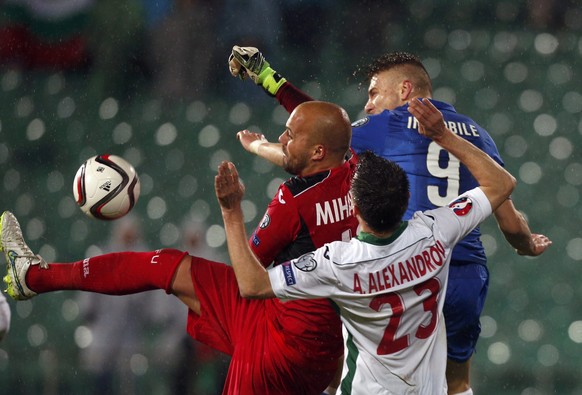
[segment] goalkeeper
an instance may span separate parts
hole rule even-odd
[[[476,187],[477,183],[464,166],[435,143],[418,135],[416,122],[408,111],[408,103],[415,98],[432,98],[432,83],[428,73],[417,56],[403,52],[394,52],[382,56],[372,62],[367,71],[368,87],[368,99],[364,109],[369,116],[352,124],[352,147],[357,154],[369,150],[400,165],[410,178],[411,194],[410,205],[403,219],[410,219],[414,212],[427,210],[446,205],[452,198]],[[449,394],[472,395],[469,377],[470,362],[481,330],[479,318],[483,308],[488,289],[489,276],[484,248],[480,240],[480,230],[477,228],[456,246],[453,252],[444,309],[447,337],[447,378]],[[272,68],[257,48],[234,46],[228,62],[231,74],[242,79],[250,79],[290,112],[299,104],[313,99],[290,83]],[[538,256],[552,244],[546,236],[532,233],[525,218],[515,207],[511,199],[507,199],[494,213],[502,233],[519,255]],[[447,125],[455,132],[471,142],[503,166],[502,158],[488,132],[468,117],[458,113],[452,105],[431,99],[432,104],[442,113]],[[270,143],[263,135],[243,131],[238,134],[239,140],[245,149],[281,166],[280,144]]]

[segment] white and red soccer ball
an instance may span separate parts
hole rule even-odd
[[[97,155],[86,160],[78,170],[74,179],[73,192],[76,202],[84,213],[90,217],[105,220],[114,220],[127,214],[133,207],[137,201],[140,193],[140,183],[139,178],[133,166],[121,157],[113,155]]]

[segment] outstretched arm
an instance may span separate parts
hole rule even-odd
[[[234,76],[243,80],[249,78],[257,85],[261,86],[267,94],[276,98],[279,103],[290,113],[301,103],[314,100],[309,96],[294,86],[272,68],[258,49],[254,47],[243,47],[235,45],[228,60],[229,71]],[[280,143],[271,143],[261,134],[245,131],[238,132],[237,137],[246,150],[280,167],[284,165],[284,157]]]
[[[248,244],[241,203],[244,193],[244,186],[240,183],[237,170],[234,163],[223,161],[218,168],[218,173],[215,177],[215,192],[220,205],[225,228],[228,250],[238,283],[241,296],[247,298],[275,298],[268,273],[252,252]]]
[[[430,138],[460,160],[468,169],[478,182],[480,187],[489,200],[494,211],[508,198],[517,183],[514,177],[484,152],[446,127],[442,114],[427,98],[411,100],[409,104],[409,111],[419,122],[419,132],[423,135]]]
[[[284,164],[284,155],[282,149],[282,145],[279,143],[272,143],[267,140],[263,134],[247,131],[249,130],[244,130],[237,133],[237,137],[243,147],[247,151],[265,159],[282,168]]]
[[[544,235],[538,234],[532,234],[524,215],[515,208],[512,201],[508,199],[497,208],[494,213],[500,229],[509,243],[516,251],[520,255],[537,256],[541,254],[552,245],[552,241]]]
[[[293,85],[272,68],[258,49],[254,47],[242,47],[235,45],[228,60],[230,74],[243,80],[248,77],[256,84],[262,87],[267,94],[276,98],[280,104],[290,113],[300,104],[314,99]]]

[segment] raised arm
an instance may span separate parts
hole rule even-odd
[[[419,132],[430,138],[461,161],[468,169],[477,181],[490,202],[493,210],[497,209],[501,204],[507,200],[516,184],[515,178],[492,159],[484,152],[446,127],[442,114],[427,98],[419,100],[412,100],[409,104],[409,111],[419,122]]]
[[[233,76],[244,80],[249,78],[257,85],[261,86],[267,94],[276,98],[279,103],[290,113],[303,102],[314,101],[311,97],[290,83],[272,68],[258,49],[254,47],[242,47],[235,45],[228,60],[229,71]],[[281,144],[269,142],[264,135],[245,130],[236,134],[244,149],[280,167],[284,166]]]
[[[281,106],[283,106],[290,114],[300,103],[315,100],[289,82],[271,67],[269,62],[267,62],[262,53],[256,47],[242,47],[235,45],[228,60],[230,74],[243,80],[248,77],[257,85],[261,86],[268,95],[275,97]]]
[[[231,261],[238,283],[241,296],[247,298],[269,298],[275,296],[272,289],[268,273],[252,252],[248,244],[248,240],[244,223],[244,218],[241,206],[241,201],[244,195],[244,186],[240,183],[237,170],[233,163],[224,161],[219,166],[218,173],[215,177],[215,192],[220,205],[226,233],[228,249]]]

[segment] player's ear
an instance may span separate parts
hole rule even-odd
[[[414,89],[413,83],[409,80],[405,80],[401,82],[400,91],[400,99],[403,101],[407,101],[411,98],[413,89]]]
[[[359,223],[362,218],[361,212],[358,206],[353,201],[352,208],[352,212],[355,218],[359,220],[358,221]]]
[[[319,144],[315,146],[313,152],[313,160],[319,161],[324,159],[326,154],[326,150],[325,146]]]

